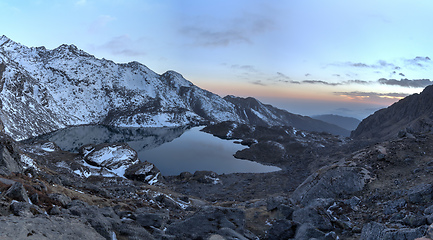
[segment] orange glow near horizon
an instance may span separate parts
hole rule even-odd
[[[385,95],[374,97],[360,94],[359,96],[355,96],[342,94],[337,94],[332,92],[326,91],[328,89],[322,88],[310,88],[303,86],[294,85],[290,87],[272,86],[265,86],[249,84],[233,83],[228,84],[211,82],[205,82],[200,86],[223,97],[227,95],[231,95],[243,97],[267,98],[290,99],[294,100],[298,99],[303,100],[310,100],[330,102],[363,103],[384,106],[390,105],[399,100],[403,99],[405,97],[400,97]]]

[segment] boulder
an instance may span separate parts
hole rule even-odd
[[[60,205],[60,206],[64,207],[71,202],[71,199],[67,196],[63,194],[59,193],[51,193],[53,194],[49,194],[48,196],[50,199],[55,201],[59,203]]]
[[[92,228],[84,222],[75,218],[66,218],[42,216],[29,218],[25,217],[8,216],[0,218],[1,234],[1,239],[69,239],[92,240],[103,240],[105,239]]]
[[[289,239],[294,237],[295,235],[296,230],[297,226],[293,221],[285,220],[278,220],[273,223],[271,227],[267,232],[267,239],[270,240]]]
[[[145,162],[140,162],[130,166],[130,167],[126,169],[124,176],[129,179],[144,182],[150,185],[153,185],[161,181],[162,177],[160,172],[158,168],[156,168],[154,164],[144,161]]]
[[[107,168],[108,169],[120,176],[123,176],[126,169],[132,165],[138,163],[137,152],[125,143],[118,143],[116,144],[108,144],[90,145],[86,145],[80,148],[80,152],[87,163],[94,166]]]
[[[16,153],[13,152],[13,148],[12,145],[7,145],[7,143],[0,143],[0,175],[8,175],[14,172],[18,173],[22,173],[23,171],[23,167]]]
[[[308,223],[304,224],[303,224],[297,229],[295,237],[296,240],[301,240],[320,239],[324,239],[325,237],[325,233],[319,230],[312,225]]]
[[[337,198],[352,194],[362,190],[368,181],[371,179],[369,171],[360,167],[337,165],[332,165],[320,169],[311,175],[300,185],[295,190],[292,195],[292,199],[306,206],[311,201],[318,198]]]
[[[146,211],[148,210],[139,208],[132,214],[132,218],[135,219],[136,223],[141,226],[145,228],[161,228],[165,227],[166,224],[169,219],[169,217],[168,213],[154,213],[148,212]]]
[[[425,203],[427,203],[431,201],[433,197],[433,185],[431,184],[420,184],[410,189],[407,196],[408,196],[408,202],[416,204]]]
[[[28,203],[29,201],[29,199],[26,191],[22,183],[18,182],[16,182],[6,191],[5,196],[6,196],[14,200],[20,201]]]
[[[427,228],[423,226],[413,229],[409,228],[405,228],[397,229],[388,228],[384,225],[376,222],[371,222],[364,225],[361,234],[361,240],[375,240],[379,239],[392,240],[396,239],[401,240],[409,240],[419,238],[424,236],[427,230]]]
[[[315,208],[307,207],[306,208],[302,208],[294,211],[292,217],[293,221],[298,222],[302,224],[308,223],[320,230],[325,231],[331,230],[333,229],[333,225],[332,225],[330,216],[327,213],[325,209],[319,207]]]
[[[108,239],[111,239],[113,233],[118,227],[121,223],[120,219],[113,209],[109,207],[103,208],[99,208],[95,206],[91,206],[86,203],[79,200],[73,200],[66,206],[71,214],[82,218],[87,220],[87,221],[99,234]]]
[[[179,239],[205,239],[219,230],[223,228],[228,228],[233,230],[238,233],[243,234],[244,230],[245,218],[244,212],[240,209],[209,206],[206,206],[190,217],[182,221],[172,223],[171,225],[167,226],[167,234],[176,236]]]
[[[211,184],[217,184],[221,182],[219,178],[218,179],[218,174],[212,171],[196,171],[193,175],[191,179],[196,181],[200,183]]]
[[[138,225],[132,224],[123,223],[116,229],[117,233],[117,238],[109,238],[112,239],[142,239],[151,240],[155,239],[147,230],[142,227]]]

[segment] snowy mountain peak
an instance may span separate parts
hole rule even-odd
[[[2,36],[0,42],[0,124],[5,132],[17,140],[24,139],[70,126],[86,124],[100,124],[125,127],[151,127],[174,126],[197,124],[207,121],[213,122],[232,121],[240,123],[269,126],[276,125],[295,125],[296,121],[305,121],[294,117],[290,113],[264,104],[253,98],[242,99],[233,96],[224,98],[196,86],[175,71],[168,71],[161,75],[154,72],[141,63],[135,62],[120,64],[104,59],[99,59],[72,45],[64,44],[52,50],[43,47],[29,48]]]
[[[6,42],[11,40],[7,37],[8,36],[3,35],[0,37],[0,45],[4,44]]]
[[[0,58],[2,59],[0,89],[0,120],[3,124],[5,131],[16,139],[23,139],[62,128],[68,125],[87,124],[102,124],[118,126],[138,127],[161,126],[177,126],[197,123],[206,120],[212,121],[241,120],[234,112],[233,104],[223,100],[218,96],[195,86],[180,74],[170,70],[160,76],[139,62],[132,62],[125,64],[117,64],[111,61],[103,59],[98,59],[73,45],[64,44],[52,50],[48,50],[43,47],[29,48],[2,37],[3,43],[0,47]]]

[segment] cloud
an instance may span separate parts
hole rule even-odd
[[[249,83],[255,84],[253,85],[266,86],[268,85],[264,83],[260,80],[255,80],[257,81],[252,81]]]
[[[401,99],[405,97],[410,94],[402,93],[388,93],[368,92],[364,92],[354,91],[352,92],[334,92],[334,94],[340,96],[345,97],[352,100],[363,100],[368,99],[373,100],[394,99]]]
[[[413,88],[423,88],[429,85],[433,84],[433,81],[429,80],[431,79],[417,79],[413,80],[405,79],[398,80],[394,79],[388,79],[382,78],[378,80],[379,83],[385,85],[390,85],[406,87]]]
[[[431,64],[431,60],[429,56],[423,57],[418,56],[412,59],[404,59],[405,64],[408,66],[416,67],[425,68],[427,64]]]
[[[345,81],[342,83],[351,84],[361,84],[363,85],[371,83],[371,81],[359,80],[347,80],[349,81]]]
[[[199,22],[196,20],[191,24],[180,29],[181,34],[193,40],[195,45],[206,47],[223,47],[236,44],[253,44],[255,36],[271,30],[273,29],[275,24],[273,20],[262,16],[250,14],[245,14],[239,18],[226,20],[205,18]]]
[[[109,42],[108,42],[99,47],[100,48],[109,50],[112,54],[117,55],[133,57],[141,56],[146,55],[146,52],[139,47],[143,45],[141,43],[140,45],[140,40],[133,40],[128,36],[130,35],[123,35],[112,38]]]
[[[313,84],[321,84],[325,85],[334,86],[342,85],[344,83],[332,83],[320,80],[303,80],[302,83]]]
[[[259,72],[254,66],[250,65],[243,65],[233,64],[235,65],[231,65],[231,68],[235,69],[242,70],[250,72]]]
[[[341,63],[334,63],[330,65],[337,66],[350,67],[357,68],[361,68],[380,69],[390,69],[388,68],[395,69],[400,69],[400,67],[392,63],[390,63],[384,60],[379,60],[374,64],[370,64],[359,62],[353,62],[349,61]]]

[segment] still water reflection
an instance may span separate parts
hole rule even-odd
[[[246,147],[234,143],[233,141],[221,139],[200,131],[201,127],[196,127],[189,129],[184,127],[176,128],[118,128],[102,126],[78,126],[63,129],[39,138],[55,142],[62,149],[68,151],[78,151],[79,147],[86,144],[98,144],[103,143],[126,142],[137,151],[140,159],[154,163],[160,170],[163,175],[177,175],[182,172],[187,171],[192,173],[198,170],[208,170],[213,171],[219,174],[226,173],[259,173],[276,171],[281,170],[277,167],[263,165],[255,162],[244,160],[240,160],[233,157],[233,153]]]

